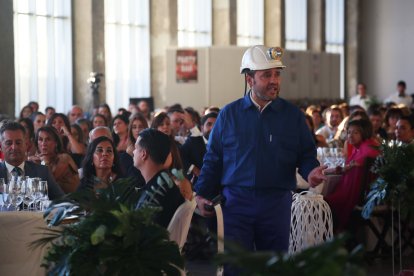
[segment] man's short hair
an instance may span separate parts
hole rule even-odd
[[[2,122],[0,129],[0,141],[3,141],[3,135],[5,131],[14,131],[18,130],[22,131],[22,132],[24,136],[26,135],[26,131],[25,129],[20,123],[9,120],[6,120]]]
[[[206,121],[210,118],[217,118],[218,116],[218,114],[214,112],[211,112],[205,115],[201,118],[201,125],[204,125]]]
[[[109,138],[112,140],[112,136],[111,131],[108,127],[104,126],[99,126],[97,127],[96,127],[89,132],[89,139],[91,139],[91,138],[96,131],[102,130],[107,133],[105,134],[107,135],[102,135]],[[95,139],[97,138],[96,136]]]
[[[169,137],[165,134],[155,129],[145,129],[139,133],[139,137],[142,139],[138,139],[138,145],[143,149],[147,151],[151,159],[157,164],[164,164],[171,150],[171,141]]]
[[[183,114],[185,113],[184,110],[180,104],[176,104],[172,105],[168,108],[167,113],[169,115],[170,115],[175,112],[178,112]]]
[[[400,80],[397,85],[400,86],[404,86],[402,87],[406,88],[406,82],[402,80]]]
[[[399,120],[403,120],[407,121],[410,125],[411,129],[414,129],[414,116],[412,115],[404,115],[406,116],[401,116]]]

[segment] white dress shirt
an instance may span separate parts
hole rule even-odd
[[[388,103],[392,102],[396,104],[403,104],[408,107],[410,107],[412,103],[412,97],[408,95],[403,96],[399,96],[399,93],[397,92],[389,96],[384,102],[384,103]]]

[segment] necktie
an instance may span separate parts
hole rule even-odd
[[[16,176],[22,176],[23,172],[21,168],[18,167],[14,167],[12,171],[12,174]]]

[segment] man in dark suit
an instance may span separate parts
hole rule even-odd
[[[36,164],[30,161],[26,161],[27,144],[25,128],[17,122],[9,121],[2,122],[0,129],[0,143],[1,149],[4,154],[4,161],[0,163],[0,178],[4,178],[7,183],[10,180],[12,176],[21,176],[38,177],[48,182],[48,195],[51,200],[58,198],[64,195],[64,193],[60,187],[55,181],[49,170],[46,166]]]
[[[206,146],[211,130],[212,130],[217,117],[217,113],[211,112],[201,118],[201,128],[202,136],[189,136],[181,148],[181,152],[184,165],[184,171],[189,175],[192,180],[193,185],[195,183],[200,171],[203,164],[203,159],[206,152]]]

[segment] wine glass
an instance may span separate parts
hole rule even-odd
[[[22,191],[24,207],[25,205],[28,211],[29,209],[30,211],[30,207],[33,203],[35,199],[34,192],[34,187],[32,179],[28,178],[25,182],[22,183]]]
[[[49,201],[48,194],[48,190],[47,181],[39,181],[38,190],[39,196],[39,200],[41,203],[40,210],[44,210],[43,209],[48,201]]]
[[[5,183],[2,185],[2,189],[3,191],[1,195],[2,195],[2,199],[3,205],[4,206],[6,211],[10,208],[11,204],[11,197],[9,195],[9,183]]]
[[[21,193],[22,183],[21,179],[18,179],[18,181],[11,181],[8,186],[8,198],[10,198],[11,202],[11,204],[14,208],[15,210],[19,210],[19,206],[23,201],[23,196]]]
[[[4,198],[5,192],[5,183],[4,178],[0,178],[0,195],[1,193],[0,198],[0,211],[2,210],[5,204],[4,201],[3,196]]]

